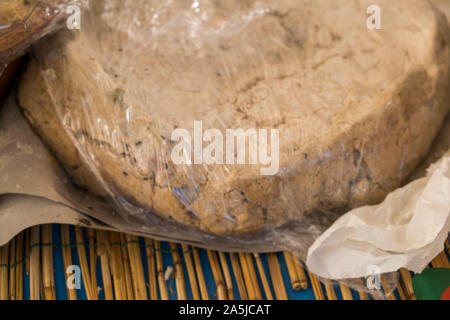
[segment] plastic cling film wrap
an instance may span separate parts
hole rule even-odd
[[[383,11],[383,33],[366,27],[368,1],[351,2],[342,0],[222,1],[207,0],[191,1],[97,0],[82,12],[82,30],[64,30],[43,40],[35,49],[22,80],[18,96],[21,107],[32,126],[60,160],[77,184],[109,200],[120,214],[137,228],[150,234],[163,230],[184,231],[212,242],[227,241],[244,250],[251,250],[263,243],[272,249],[289,249],[304,254],[311,243],[342,214],[351,209],[381,202],[387,194],[400,186],[425,156],[448,111],[450,51],[448,42],[449,30],[446,19],[424,0],[379,1]]]
[[[5,68],[8,62],[23,54],[26,49],[35,42],[44,36],[58,29],[64,25],[64,18],[68,17],[68,10],[70,6],[74,6],[78,8],[86,7],[89,0],[3,0],[0,3],[0,76]]]

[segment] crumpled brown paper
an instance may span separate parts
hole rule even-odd
[[[0,107],[0,245],[4,244],[22,230],[31,226],[48,223],[59,223],[76,224],[104,228],[109,225],[100,222],[99,218],[108,220],[110,210],[102,200],[93,197],[87,193],[74,187],[68,180],[63,171],[28,125],[19,110],[15,101],[14,95],[11,95],[6,103]],[[82,212],[94,211],[97,219],[82,213]],[[85,203],[89,203],[87,208]]]

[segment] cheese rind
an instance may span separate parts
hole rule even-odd
[[[368,30],[366,25],[368,1],[325,0],[279,1],[199,1],[196,9],[180,2],[157,6],[154,0],[96,1],[85,16],[80,33],[67,31],[46,40],[37,48],[21,83],[19,102],[30,122],[79,184],[100,195],[112,198],[123,213],[143,217],[143,223],[152,223],[151,215],[155,214],[168,220],[220,235],[252,234],[291,223],[303,223],[305,217],[328,217],[358,206],[377,203],[399,186],[426,154],[449,109],[448,100],[450,55],[448,22],[425,0],[379,1],[382,9],[382,30]],[[176,165],[171,161],[172,133],[176,128],[185,128],[193,133],[193,121],[202,121],[204,129],[277,129],[280,135],[279,173],[272,176],[260,176],[261,165]]]

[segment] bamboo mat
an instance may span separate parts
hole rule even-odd
[[[45,299],[95,300],[100,299],[112,300],[183,299],[207,300],[212,299],[282,299],[325,299],[334,300],[373,299],[364,292],[355,292],[343,284],[336,286],[322,285],[315,276],[296,262],[289,252],[274,254],[225,253],[194,248],[184,245],[162,242],[114,232],[99,231],[64,225],[45,225],[32,228],[21,233],[8,244],[0,248],[0,300]],[[412,277],[409,271],[401,270],[399,283],[394,295],[390,295],[388,299],[416,299],[412,287]],[[67,289],[66,280],[72,275],[65,272],[69,266],[79,266],[81,277],[81,290]],[[445,250],[433,260],[429,267],[439,267],[450,268],[448,242]]]

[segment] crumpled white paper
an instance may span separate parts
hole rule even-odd
[[[388,195],[384,202],[378,205],[362,207],[349,212],[339,219],[317,239],[309,249],[306,264],[310,271],[321,277],[334,280],[365,277],[375,270],[379,273],[393,272],[403,267],[417,273],[421,272],[433,258],[442,251],[450,230],[450,150],[442,158],[439,162],[431,166],[426,177],[414,181]]]

